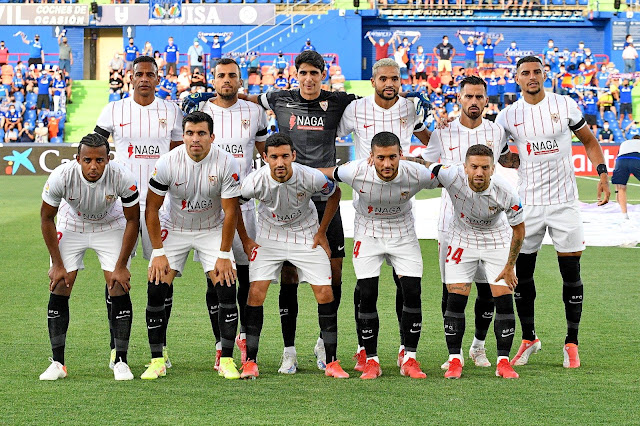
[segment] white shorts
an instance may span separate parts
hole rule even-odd
[[[286,243],[263,239],[256,240],[260,247],[251,252],[249,272],[250,282],[261,281],[267,281],[278,282],[283,264],[287,260],[297,268],[299,282],[308,282],[309,284],[326,286],[331,284],[331,271],[330,260],[323,248],[319,246],[312,250],[310,245]]]
[[[244,250],[241,240],[237,231],[236,232],[232,244],[232,250],[236,261],[236,265],[249,265],[249,260]],[[255,240],[256,236],[256,220],[255,209],[249,209],[251,210],[242,211],[243,220],[246,231],[249,237]],[[193,261],[199,262],[198,252],[194,251]]]
[[[557,252],[564,253],[583,251],[585,247],[584,231],[578,200],[565,203],[545,206],[527,205],[524,210],[525,237],[521,253],[530,254],[540,250],[547,229]]]
[[[102,270],[113,272],[121,251],[124,229],[117,229],[92,233],[83,233],[70,231],[66,229],[58,228],[57,233],[60,253],[66,270],[68,272],[84,269],[83,258],[87,249],[93,249],[97,254]],[[129,268],[130,258],[126,266]]]
[[[445,267],[446,263],[447,255],[452,255],[448,249],[449,245],[448,232],[438,231],[438,247],[439,261],[441,277],[441,282],[446,283],[445,276]],[[480,264],[477,269],[473,281],[477,283],[486,283],[487,281],[484,265]]]
[[[480,266],[484,266],[486,276],[485,281],[492,285],[497,285],[508,286],[503,279],[496,283],[495,280],[502,271],[508,259],[510,247],[495,249],[483,249],[469,248],[451,247],[451,251],[445,266],[446,284],[468,283],[472,282]]]
[[[385,238],[378,238],[361,235],[355,235],[354,240],[353,265],[357,280],[375,277],[379,277],[382,264],[385,259],[388,264],[392,266],[398,276],[422,277],[423,271],[423,265],[422,256],[419,243],[417,237]]]
[[[178,272],[177,276],[180,276],[185,264],[191,249],[198,251],[199,257],[199,262],[202,264],[205,274],[215,269],[215,264],[219,255],[222,236],[221,231],[210,230],[208,231],[181,231],[169,230],[162,226],[161,233],[163,240],[163,247],[171,268]],[[235,260],[231,253],[231,262],[235,270]]]

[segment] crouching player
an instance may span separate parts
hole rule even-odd
[[[266,141],[263,157],[267,165],[251,173],[242,181],[242,200],[256,199],[259,203],[256,241],[250,239],[239,229],[250,263],[249,275],[251,284],[246,309],[247,362],[243,366],[241,377],[255,379],[259,375],[257,356],[263,321],[263,305],[270,283],[278,279],[284,262],[288,261],[296,267],[300,280],[310,283],[318,304],[318,314],[327,360],[325,375],[338,378],[349,378],[337,359],[337,313],[331,286],[330,248],[326,235],[327,228],[339,206],[340,190],[334,183],[317,170],[294,162],[297,156],[291,140],[286,134],[277,133],[270,136]],[[330,196],[322,220],[319,225],[316,208],[310,200],[313,195]]]

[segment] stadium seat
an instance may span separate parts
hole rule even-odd
[[[112,102],[117,101],[121,99],[120,95],[116,93],[113,93],[109,94],[109,102]]]
[[[279,4],[283,2],[283,0],[270,0],[270,3],[277,4]]]
[[[578,0],[578,4],[582,6],[588,6],[589,4],[589,0]]]
[[[256,85],[258,85],[258,87],[261,83],[261,79],[259,75],[255,74],[250,74],[247,82],[249,86]]]
[[[37,100],[37,94],[33,92],[28,92],[26,96],[26,102],[31,102],[35,103]]]
[[[408,91],[412,91],[412,85],[410,84],[402,84],[401,87],[402,91],[404,92]]]
[[[251,95],[257,95],[261,93],[260,85],[248,85],[248,93]]]
[[[16,102],[24,103],[24,95],[22,92],[18,91],[14,93],[14,97]]]
[[[572,6],[577,4],[577,1],[575,0],[565,0],[565,4],[567,5],[571,5]]]
[[[261,75],[266,75],[270,74],[271,68],[271,66],[267,65],[262,65],[260,71]]]
[[[258,0],[257,3],[268,3],[268,0]]]
[[[36,120],[37,114],[35,110],[33,109],[27,109],[25,112],[24,116],[25,120],[34,121]]]
[[[63,143],[63,139],[61,137],[55,136],[57,137],[53,137],[50,141],[50,143]]]
[[[231,0],[231,3],[243,3],[243,0]]]

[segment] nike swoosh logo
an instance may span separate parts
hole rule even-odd
[[[59,314],[58,316],[52,316],[54,317],[48,316],[47,315],[47,319],[55,319],[60,318]]]
[[[412,333],[416,334],[414,333],[420,333],[421,330],[411,330],[410,328],[409,332]]]
[[[582,304],[582,301],[576,301],[570,300],[569,303],[572,304]]]
[[[72,198],[70,197],[69,196],[68,201],[72,201],[76,200],[76,198]]]
[[[148,330],[153,329],[159,328],[163,326],[162,325],[159,325],[155,326],[147,326],[147,328]]]
[[[359,191],[359,192],[364,194],[365,193],[367,192],[360,190]]]
[[[370,336],[362,336],[363,341],[364,340],[367,340],[373,338],[374,336],[372,335]]]
[[[131,316],[127,315],[122,315],[124,316],[116,316],[115,319],[129,318]]]
[[[339,251],[344,249],[344,244],[343,246],[339,246],[338,248],[338,252]]]
[[[233,318],[235,319],[225,319],[226,324],[227,323],[237,320],[237,318]]]
[[[120,123],[119,126],[122,127],[126,126],[127,125],[132,124],[130,123]]]
[[[451,152],[452,151],[459,148],[460,147],[450,147],[448,148]]]
[[[487,319],[492,319],[493,317],[493,315],[487,315],[483,314],[482,317],[482,318]]]
[[[287,103],[286,106],[288,108],[296,107],[298,106],[297,104],[293,104]]]
[[[511,336],[512,336],[516,333],[511,333],[509,334],[508,334],[504,335],[506,334],[502,334],[500,335],[504,338]]]
[[[449,333],[445,332],[445,335],[448,336],[453,336],[457,334],[455,333]]]
[[[367,125],[363,125],[363,126],[365,129],[374,125],[375,124],[371,124]]]
[[[515,127],[519,126],[525,123],[524,122],[520,123],[514,124],[514,128]]]
[[[177,183],[176,181],[175,186],[180,186],[186,183],[187,182]]]

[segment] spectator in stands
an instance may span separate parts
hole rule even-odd
[[[594,75],[597,70],[597,67],[593,63],[591,58],[589,57],[585,57],[584,66],[585,64],[585,71],[590,74],[593,73]]]
[[[16,108],[15,105],[11,104],[8,111],[5,114],[5,118],[4,127],[5,135],[9,131],[15,129],[19,132],[22,128],[22,117],[20,113]]]
[[[194,38],[193,43],[189,48],[187,53],[188,57],[188,61],[190,68],[190,72],[193,74],[196,68],[199,68],[200,70],[204,69],[204,52],[202,47],[199,43],[198,38]]]
[[[401,76],[408,70],[408,68],[405,61],[408,56],[407,49],[404,45],[400,44],[397,48],[394,44],[393,46],[394,52],[394,58],[395,62],[399,65]]]
[[[345,77],[342,73],[340,68],[339,67],[331,77],[331,90],[334,91],[345,91],[345,81],[346,81]]]
[[[443,71],[451,73],[452,69],[451,60],[455,55],[455,49],[449,42],[448,36],[444,35],[441,42],[433,49],[433,53],[438,57],[438,62],[437,69],[439,73]]]
[[[460,117],[461,113],[459,106],[457,103],[454,103],[451,111],[448,115],[450,119],[456,119]]]
[[[610,125],[608,121],[603,122],[603,128],[600,132],[598,138],[600,143],[613,143],[614,141],[613,133],[610,129]]]
[[[426,69],[429,61],[429,57],[424,53],[423,45],[417,46],[417,53],[411,57],[411,61],[412,69],[415,74],[416,82],[427,81],[427,76]]]
[[[5,140],[4,138],[5,143],[19,142],[18,141],[19,135],[19,131],[16,129],[12,129],[6,132],[5,133]]]
[[[210,69],[214,70],[218,60],[222,59],[222,49],[225,44],[231,39],[232,33],[227,34],[227,36],[222,40],[220,40],[220,36],[217,34],[215,34],[210,42],[205,35],[199,32],[198,36],[210,49],[210,61],[209,63]]]
[[[434,108],[440,108],[444,107],[445,101],[444,97],[442,94],[442,89],[440,88],[435,88],[433,92],[430,97],[431,102]]]
[[[596,74],[596,78],[597,86],[601,88],[603,88],[608,87],[609,83],[609,78],[610,74],[608,71],[607,65],[603,64],[600,69],[600,71]]]
[[[258,52],[251,52],[249,56],[249,63],[248,70],[249,74],[259,74],[260,72],[260,53]]]
[[[121,94],[123,89],[124,85],[123,79],[119,72],[115,71],[111,76],[109,81],[110,93],[114,93]]]
[[[139,55],[140,57],[140,52],[138,47],[134,45],[134,38],[129,38],[128,45],[124,47],[125,65],[125,70],[133,69],[133,62]]]
[[[578,91],[579,96],[581,96],[581,100],[580,102],[583,106],[585,120],[590,127],[593,133],[597,134],[598,127],[597,124],[598,104],[598,99],[591,90],[587,90],[582,96]]]
[[[177,78],[174,76],[164,76],[161,80],[156,96],[163,99],[171,98],[173,89],[177,90]]]
[[[517,99],[517,88],[518,86],[515,80],[515,78],[512,72],[509,70],[505,76],[504,93],[504,105],[505,107],[514,103]]]
[[[63,73],[63,78],[65,82],[66,87],[65,92],[66,90],[66,104],[72,104],[73,102],[71,98],[72,98],[72,92],[73,80],[71,77],[69,72],[65,71]]]
[[[12,92],[16,92],[19,91],[25,94],[25,81],[23,76],[21,72],[17,71],[14,75],[12,82]]]
[[[24,77],[27,73],[28,73],[29,69],[23,62],[24,61],[19,60],[14,68],[15,73],[16,72],[20,71]]]
[[[586,52],[586,50],[584,41],[580,41],[578,45],[578,47],[575,51],[576,55],[576,60],[578,63],[583,62],[586,56],[585,50]]]
[[[434,70],[431,74],[427,80],[428,89],[429,93],[432,93],[437,89],[441,88],[441,78],[438,73],[438,72]]]
[[[289,88],[288,87],[288,82],[287,78],[284,77],[284,74],[279,72],[276,78],[274,83],[274,87],[281,90]]]
[[[484,55],[481,62],[478,63],[478,66],[482,67],[485,64],[493,66],[495,62],[494,49],[505,37],[501,34],[499,38],[496,40],[495,44],[492,43],[492,39],[489,37],[486,38],[484,43],[482,46],[484,51]]]
[[[305,43],[302,47],[300,51],[301,52],[308,50],[316,51],[316,48],[311,44],[311,40],[308,38],[307,38]]]
[[[132,70],[128,70],[124,73],[123,78],[123,82],[122,93],[128,93],[132,88],[132,80],[133,72]]]
[[[376,57],[376,62],[381,59],[389,57],[388,51],[390,46],[394,46],[394,37],[390,38],[389,41],[385,42],[384,38],[380,38],[377,43],[375,41],[369,32],[367,35],[370,41],[374,47],[376,52],[375,59]]]
[[[178,46],[174,44],[174,40],[173,37],[168,37],[168,44],[165,48],[164,53],[164,61],[166,65],[166,75],[177,75],[177,66],[179,55],[179,51]]]
[[[623,48],[626,48],[629,44],[633,44],[633,39],[632,35],[628,34],[627,34],[625,38],[625,42],[624,43]]]
[[[606,89],[608,90],[603,91],[599,97],[598,103],[601,116],[604,118],[605,117],[604,113],[609,111],[613,112],[614,116],[617,116],[617,112],[614,103],[614,99],[610,89]]]
[[[297,69],[293,68],[289,77],[289,88],[292,89],[299,89],[300,87],[299,81],[297,77]]]
[[[281,50],[278,53],[278,55],[273,61],[272,67],[274,71],[273,73],[275,77],[278,73],[284,73],[284,71],[289,65],[288,61],[284,58],[283,53]]]
[[[142,52],[141,55],[144,56],[148,56],[153,57],[154,55],[154,53],[152,45],[150,41],[146,41]]]
[[[38,121],[36,127],[34,131],[35,141],[37,143],[48,143],[49,140],[48,135],[48,129],[45,125],[43,121]]]
[[[550,56],[554,55],[555,52],[554,48],[555,49],[554,41],[553,39],[549,39],[547,45],[548,46],[544,48],[542,52],[543,58],[542,57],[544,65],[545,64],[549,63],[550,59]]]
[[[546,92],[555,93],[556,85],[557,82],[556,77],[556,73],[553,72],[549,64],[544,64],[544,70],[546,77],[543,83],[543,87]]]
[[[73,56],[71,47],[68,43],[68,40],[66,36],[66,31],[62,31],[58,36],[59,52],[59,69],[62,70],[71,71],[71,67],[73,64]]]
[[[19,32],[24,43],[30,46],[29,58],[28,63],[30,65],[44,64],[44,51],[40,42],[40,35],[36,34],[33,41],[28,40],[23,32]]]
[[[490,74],[489,78],[485,79],[487,86],[487,93],[489,106],[493,105],[498,107],[500,102],[499,87],[499,77],[497,77],[496,72],[493,70]]]
[[[112,59],[109,63],[109,73],[110,75],[114,73],[115,72],[120,72],[123,70],[124,66],[124,62],[120,54],[119,53],[115,53],[113,58]]]
[[[22,143],[33,143],[35,139],[35,136],[33,131],[32,124],[28,122],[26,122],[24,126],[20,132],[19,131],[18,141]]]
[[[0,41],[0,67],[9,63],[9,52],[8,48],[5,47],[5,43],[4,41]]]
[[[519,55],[519,50],[517,46],[517,42],[516,41],[512,41],[509,47],[505,50],[504,55],[507,60],[509,64],[515,65],[518,59]]]
[[[163,56],[160,52],[156,50],[153,54],[154,59],[156,63],[159,72],[160,70],[167,72],[167,76],[169,74],[165,69],[165,62]]]
[[[201,87],[205,88],[206,86],[206,80],[203,72],[201,68],[197,67],[195,67],[191,76],[191,82],[190,86],[191,88],[196,87]]]
[[[636,71],[636,61],[638,57],[638,53],[635,48],[633,43],[629,43],[624,49],[622,53],[622,57],[625,65],[624,72],[627,73],[632,73]]]
[[[495,122],[497,116],[499,112],[498,108],[496,105],[492,104],[485,109],[484,114],[484,118],[485,118],[490,121]]]
[[[621,128],[622,126],[623,117],[627,116],[626,117],[633,122],[632,90],[634,86],[630,84],[628,77],[622,80],[622,85],[618,88],[619,92],[619,101],[620,105],[619,114],[619,124]]]
[[[177,81],[178,85],[178,92],[181,93],[188,90],[190,87],[190,82],[191,84],[189,69],[186,67],[182,67],[180,70],[180,75],[179,73]]]
[[[65,103],[66,93],[66,86],[65,82],[62,77],[61,73],[59,71],[54,74],[54,79],[52,84],[53,94],[53,100],[54,112],[61,111],[66,111]]]
[[[400,42],[400,37],[401,36],[397,35],[398,45],[403,46],[406,53],[406,59],[405,63],[408,69],[410,63],[411,51],[412,46],[415,44],[420,37],[419,33],[415,35],[414,39],[413,39],[410,43],[408,37],[404,36]]]
[[[464,69],[474,69],[476,65],[476,44],[480,44],[482,40],[479,38],[476,42],[474,36],[469,36],[466,41],[464,39],[460,33],[458,37],[461,42],[465,47],[465,62]]]
[[[37,81],[38,89],[38,94],[36,104],[36,109],[39,110],[43,108],[50,110],[50,95],[51,93],[50,88],[52,84],[52,77],[47,72],[43,71],[39,77]]]
[[[626,139],[631,139],[635,136],[640,135],[640,127],[639,129],[640,122],[636,121],[632,121],[624,130],[625,135]]]
[[[456,103],[457,99],[458,90],[459,88],[455,80],[451,80],[448,85],[443,85],[442,90],[443,94],[445,98],[445,103]]]

